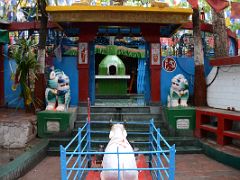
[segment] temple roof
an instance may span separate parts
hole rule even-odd
[[[64,28],[68,28],[69,23],[96,23],[100,25],[105,24],[120,24],[129,25],[135,24],[147,26],[151,28],[150,24],[158,25],[160,28],[161,26],[159,34],[167,37],[171,35],[183,24],[189,22],[190,17],[192,13],[192,9],[188,8],[170,7],[151,7],[127,6],[91,6],[74,5],[70,6],[47,6],[46,10],[50,15],[51,21],[58,22]]]
[[[156,7],[148,7],[150,8],[131,6],[86,6],[75,5],[71,6],[47,6],[46,10],[51,16],[51,20],[58,22],[97,22],[132,23],[147,23],[170,24],[180,24],[184,23],[189,22],[189,17],[192,13],[192,9],[187,8],[167,7],[160,8]]]

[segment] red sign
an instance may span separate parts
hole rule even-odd
[[[172,72],[176,69],[177,65],[177,64],[174,58],[172,57],[166,57],[163,61],[162,67],[163,67],[165,71],[170,72]]]
[[[152,43],[151,46],[151,64],[154,65],[158,65],[162,64],[160,62],[160,43]]]
[[[79,43],[79,64],[88,64],[88,43]]]

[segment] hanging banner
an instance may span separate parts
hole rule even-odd
[[[165,58],[162,62],[162,66],[164,70],[168,72],[172,72],[176,69],[177,65],[177,64],[174,58],[169,56]]]
[[[88,64],[88,43],[79,43],[79,64]]]
[[[197,9],[198,7],[198,0],[187,0],[188,2],[192,7],[192,9]]]
[[[229,6],[229,2],[225,0],[206,0],[209,5],[218,13],[220,12],[224,9]]]
[[[151,46],[151,64],[154,65],[158,65],[162,64],[160,62],[160,43],[152,43]]]
[[[231,16],[230,17],[234,19],[240,19],[240,2],[231,2]]]

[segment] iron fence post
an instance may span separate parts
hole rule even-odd
[[[87,151],[90,152],[91,150],[91,134],[90,125],[90,121],[88,121],[87,128],[87,144],[88,142],[87,147]],[[91,163],[91,155],[89,154],[87,156],[89,168],[90,167],[92,166],[90,165]]]
[[[153,134],[153,128],[154,120],[152,119],[150,120],[149,133],[149,143],[150,141],[149,147],[149,151],[152,151],[153,147],[152,149],[153,141],[153,136],[152,138]],[[150,152],[149,157],[149,166],[151,169],[152,165],[152,155]]]
[[[169,180],[174,180],[175,176],[175,151],[176,153],[175,148],[175,143],[170,149],[170,157],[169,172]]]
[[[78,141],[79,149],[78,147],[79,156],[78,154],[79,158],[78,163],[78,168],[81,168],[81,154],[80,154],[82,150],[81,145],[82,133],[82,129],[80,128],[78,128]],[[78,173],[78,180],[81,180],[81,171],[80,170],[76,173]]]
[[[67,174],[66,159],[66,152],[65,148],[61,145],[60,146],[60,155],[61,169],[61,179],[63,180],[67,180]]]
[[[118,167],[118,180],[120,180],[120,166],[119,153],[119,148],[117,146],[117,153]]]
[[[158,128],[157,131],[157,151],[160,151],[161,150],[160,143],[160,128]],[[160,152],[157,152],[157,167],[160,168],[161,157],[160,156]],[[157,173],[157,180],[160,180],[161,174],[161,170],[158,170]]]

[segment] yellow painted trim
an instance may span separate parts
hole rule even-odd
[[[187,8],[169,7],[165,7],[161,8],[155,7],[147,7],[149,8],[134,6],[87,6],[77,5],[74,5],[70,6],[48,6],[46,7],[46,11],[51,13],[52,12],[67,12],[86,11],[103,11],[122,12],[140,12],[138,13],[144,12],[163,13],[170,13],[187,14],[191,15],[193,11],[192,10],[191,8]]]

